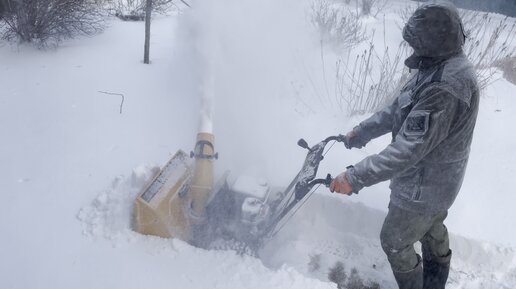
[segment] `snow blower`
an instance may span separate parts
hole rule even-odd
[[[300,170],[284,191],[273,191],[265,181],[243,176],[239,177],[233,182],[229,182],[227,173],[214,185],[213,180],[213,161],[219,156],[214,152],[213,134],[199,133],[194,151],[188,157],[183,151],[178,151],[149,184],[137,197],[135,208],[135,230],[143,234],[178,238],[200,247],[207,248],[218,240],[227,240],[245,244],[245,246],[254,250],[259,248],[279,231],[306,201],[319,185],[329,186],[332,180],[330,173],[325,178],[315,179],[319,166],[324,157],[326,145],[330,142],[343,142],[344,136],[331,136],[311,147],[302,138],[298,142],[299,146],[309,151]]]
[[[209,133],[199,133],[194,151],[190,153],[190,158],[195,158],[195,163],[193,167],[186,154],[180,150],[173,156],[152,181],[136,199],[135,208],[135,230],[143,234],[154,235],[167,238],[176,237],[186,241],[192,241],[192,231],[193,225],[198,224],[205,218],[204,213],[207,201],[213,188],[213,162],[218,156],[214,151],[213,141],[214,137]]]

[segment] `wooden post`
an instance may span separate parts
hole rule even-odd
[[[144,55],[144,62],[145,64],[149,64],[150,43],[150,32],[151,20],[152,4],[152,0],[146,0],[146,5],[145,26],[145,34]]]

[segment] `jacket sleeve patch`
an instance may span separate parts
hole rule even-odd
[[[424,136],[427,132],[429,128],[430,111],[414,111],[410,113],[405,122],[405,126],[404,133],[407,136]]]

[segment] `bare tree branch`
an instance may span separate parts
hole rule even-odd
[[[57,45],[61,40],[74,37],[78,35],[84,35],[89,36],[102,31],[104,27],[104,14],[100,6],[92,0],[20,0],[12,3],[11,11],[0,20],[0,25],[3,30],[0,38],[7,40],[17,40],[21,42],[33,43],[40,47],[45,47],[49,45]]]
[[[103,91],[99,91],[97,92],[110,95],[114,95],[121,96],[120,110],[120,114],[122,114],[122,110],[125,98],[123,94],[119,93],[107,92]]]
[[[189,4],[185,1],[184,0],[180,0],[183,4],[190,8],[191,8],[190,4]]]

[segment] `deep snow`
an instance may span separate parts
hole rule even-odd
[[[393,288],[393,280],[379,244],[378,234],[388,201],[387,183],[366,189],[351,199],[320,189],[280,235],[261,252],[260,259],[238,255],[231,251],[204,251],[178,241],[138,235],[130,230],[131,201],[152,174],[178,149],[191,150],[198,129],[213,130],[221,158],[216,164],[218,171],[229,169],[234,173],[265,177],[274,185],[286,185],[301,166],[305,152],[294,144],[302,136],[311,144],[329,135],[345,132],[365,116],[347,118],[332,103],[318,100],[311,91],[322,89],[320,49],[317,37],[309,32],[302,6],[289,5],[288,1],[272,5],[270,1],[227,1],[221,6],[204,7],[193,15],[157,17],[152,26],[151,65],[141,64],[143,24],[112,21],[105,33],[92,38],[69,41],[55,51],[39,51],[29,47],[0,46],[0,76],[2,87],[0,95],[0,184],[5,202],[0,214],[0,288],[334,288],[326,279],[327,267],[337,260],[344,261],[347,268],[357,267],[365,279],[380,282],[384,288]],[[502,79],[489,87],[483,98],[470,162],[464,185],[447,221],[450,231],[470,238],[453,235],[452,245],[455,255],[450,281],[454,288],[516,288],[516,265],[512,246],[516,245],[514,201],[512,185],[516,155],[513,150],[516,140],[510,126],[514,121],[516,102],[513,96],[514,85]],[[378,151],[389,142],[385,136],[360,151],[348,151],[336,145],[329,154],[319,172],[335,174],[367,155]],[[399,42],[396,13],[386,15],[389,44]],[[308,273],[309,258],[321,254],[321,270]],[[380,30],[383,20],[367,19],[368,24]],[[124,93],[124,102],[120,113],[121,97],[98,92]],[[203,97],[213,101],[201,110]],[[201,114],[207,121],[199,122]]]

